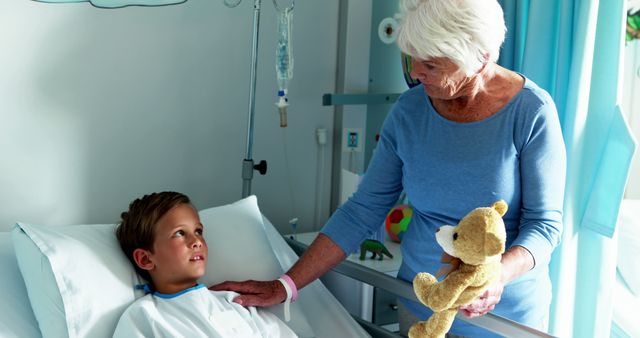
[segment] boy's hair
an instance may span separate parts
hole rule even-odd
[[[116,236],[123,251],[138,273],[149,282],[153,283],[150,275],[148,271],[140,268],[136,263],[133,257],[134,250],[139,248],[153,252],[153,246],[155,235],[155,227],[160,218],[173,208],[181,204],[191,204],[190,200],[186,195],[176,192],[166,192],[154,193],[146,195],[131,202],[127,211],[121,213],[121,221],[118,225],[116,231]]]

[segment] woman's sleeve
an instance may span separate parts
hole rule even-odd
[[[519,233],[512,245],[518,245],[527,249],[533,256],[535,265],[547,265],[553,250],[560,241],[562,230],[562,216],[566,169],[566,159],[565,148],[557,112],[552,100],[549,97],[529,119],[525,119],[521,132],[522,147],[520,153],[522,204]]]
[[[356,251],[361,242],[370,234],[380,229],[387,213],[397,201],[402,189],[402,160],[398,153],[397,131],[401,129],[398,126],[397,115],[398,103],[385,120],[379,141],[366,172],[355,193],[348,201],[338,208],[321,231],[335,242],[347,255]]]

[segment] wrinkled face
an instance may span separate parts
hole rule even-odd
[[[164,293],[175,293],[195,285],[198,279],[205,274],[208,247],[203,236],[203,226],[200,221],[198,214],[190,204],[180,204],[169,211],[156,223],[153,250],[147,253],[151,264],[150,273],[157,291]]]
[[[459,97],[464,88],[470,85],[470,79],[460,67],[448,58],[435,58],[424,60],[412,56],[411,61],[412,68],[411,73],[412,78],[419,80],[423,84],[426,94],[432,98],[447,100]]]

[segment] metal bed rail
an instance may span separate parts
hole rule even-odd
[[[398,279],[361,265],[346,260],[341,263],[332,269],[334,271],[367,284],[383,289],[400,297],[416,301],[418,300],[414,292],[412,284]],[[500,335],[507,337],[529,338],[538,337],[554,337],[546,333],[519,323],[491,313],[489,313],[483,316],[474,318],[468,318],[458,314],[457,318]],[[367,330],[373,337],[398,337],[398,335],[380,328],[379,329],[366,325],[366,321],[354,316],[357,321]],[[284,237],[286,241],[289,245],[299,256],[307,249],[307,245],[292,239]],[[385,330],[389,334],[384,333]]]

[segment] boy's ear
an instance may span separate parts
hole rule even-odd
[[[144,270],[151,270],[154,268],[154,264],[152,261],[150,255],[152,254],[147,250],[138,248],[133,251],[133,256],[134,260],[138,266],[139,267]]]

